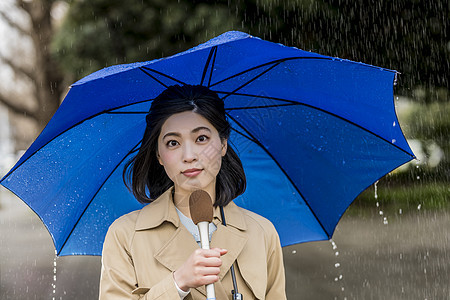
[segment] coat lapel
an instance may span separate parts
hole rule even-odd
[[[167,268],[172,272],[179,268],[184,262],[188,259],[192,252],[199,248],[193,237],[187,230],[184,226],[181,226],[175,230],[169,240],[159,249],[154,256],[156,260]]]
[[[247,241],[247,236],[243,233],[236,229],[231,227],[226,227],[218,223],[216,232],[212,235],[211,248],[217,247],[226,249],[229,251],[222,258],[222,264],[221,271],[219,275],[220,279],[222,279],[228,271],[243,249]]]
[[[165,192],[156,200],[143,208],[137,220],[135,231],[158,229],[151,232],[152,235],[161,235],[156,238],[163,241],[168,240],[153,254],[156,260],[172,272],[181,266],[198,246],[193,237],[185,227],[179,225],[181,224],[172,199],[172,187]]]

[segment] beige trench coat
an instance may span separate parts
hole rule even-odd
[[[100,300],[129,299],[159,299],[176,300],[180,299],[174,283],[172,273],[181,266],[198,246],[193,237],[180,221],[171,198],[171,188],[156,200],[139,211],[132,212],[116,220],[109,228],[103,248],[101,280],[100,281]],[[235,270],[238,289],[245,300],[256,299],[281,300],[285,298],[285,279],[282,253],[278,236],[272,224],[264,218],[237,206],[232,202],[224,208],[227,226],[221,224],[220,210],[216,208],[214,212],[214,222],[218,229],[212,234],[211,247],[227,248],[228,253],[223,256],[219,282],[214,284],[217,300],[231,299],[232,281],[229,269],[236,259]],[[186,300],[206,299],[205,286],[191,290]]]

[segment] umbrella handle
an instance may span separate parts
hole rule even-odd
[[[234,264],[232,264],[230,268],[232,279],[233,285],[232,296],[232,300],[243,300],[243,298],[242,294],[238,293],[237,283],[236,280],[234,268]],[[222,223],[224,226],[228,226],[226,224],[224,210],[223,211],[223,206],[220,206],[220,210],[222,219]],[[237,261],[235,261],[236,264],[237,266]]]

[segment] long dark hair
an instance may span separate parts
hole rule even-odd
[[[229,139],[231,127],[225,116],[224,104],[217,94],[206,87],[189,85],[175,85],[169,87],[153,100],[150,110],[146,117],[147,125],[139,151],[133,158],[126,163],[123,173],[123,179],[128,188],[141,203],[150,203],[174,184],[167,175],[163,167],[159,163],[157,156],[158,138],[164,123],[171,115],[187,111],[192,111],[206,118],[215,128],[218,132],[221,140]],[[246,185],[246,179],[242,164],[237,154],[228,142],[226,154],[222,158],[222,165],[216,178],[216,189],[215,206],[224,206],[245,191]]]

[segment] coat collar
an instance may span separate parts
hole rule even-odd
[[[135,227],[136,231],[143,230],[155,228],[161,225],[165,221],[171,222],[174,226],[178,228],[180,224],[180,221],[176,211],[175,206],[172,199],[172,192],[173,186],[167,190],[159,197],[148,205],[141,209]]]
[[[140,213],[136,223],[135,230],[144,230],[158,227],[165,221],[171,222],[177,229],[180,225],[180,221],[173,202],[172,195],[173,186],[167,190],[159,197],[151,203],[143,208]],[[240,230],[246,230],[245,218],[241,210],[232,202],[224,207],[225,218],[228,226],[234,227]],[[214,218],[213,222],[216,226],[223,221],[222,219],[219,207],[214,207]]]

